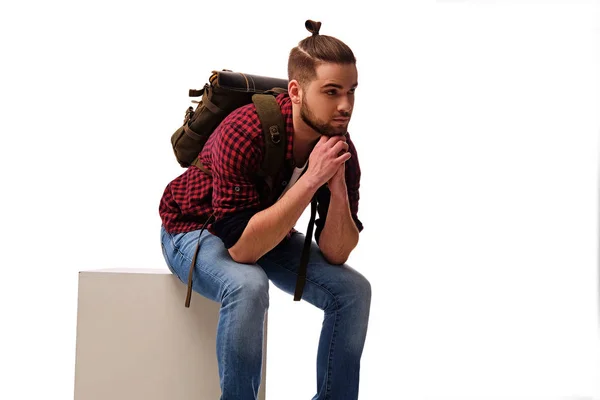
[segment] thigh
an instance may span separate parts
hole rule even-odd
[[[220,238],[204,230],[200,238],[200,247],[193,273],[193,290],[214,301],[221,302],[225,294],[233,290],[244,287],[254,289],[254,291],[268,291],[268,279],[266,273],[257,265],[238,263],[232,259]],[[170,234],[161,227],[161,238],[163,253],[168,267],[183,283],[187,284],[191,264],[198,241],[200,230],[177,234]]]
[[[338,265],[330,264],[323,256],[317,244],[313,240],[310,249],[310,255],[307,267],[307,278],[303,293],[302,299],[322,309],[333,307],[335,303],[347,297],[362,298],[370,301],[371,289],[369,281],[361,274],[347,264]],[[294,295],[299,266],[305,238],[304,234],[296,232],[289,239],[285,240],[256,262],[264,269],[272,283],[285,292]]]

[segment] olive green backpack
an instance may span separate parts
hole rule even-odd
[[[191,106],[186,110],[183,125],[172,134],[171,143],[177,162],[184,168],[194,166],[206,173],[211,174],[201,163],[199,156],[207,140],[220,123],[233,111],[247,104],[254,103],[264,133],[266,153],[258,173],[272,191],[273,178],[281,169],[285,160],[286,140],[286,130],[281,110],[274,97],[281,93],[287,93],[288,80],[233,72],[229,70],[213,71],[208,83],[200,90],[190,89],[189,97],[202,97],[195,109]],[[301,298],[306,278],[306,270],[313,227],[316,214],[316,198],[311,203],[311,216],[302,253],[294,300],[298,302]],[[188,276],[188,289],[185,306],[189,307],[192,289],[192,274],[199,249],[200,239],[198,241]],[[205,221],[200,234],[212,217]]]

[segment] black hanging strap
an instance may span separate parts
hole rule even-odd
[[[187,292],[185,302],[185,307],[188,308],[190,307],[191,298],[192,294],[193,276],[193,272],[195,267],[197,257],[199,252],[200,244],[200,240],[202,233],[210,220],[213,218],[215,213],[213,212],[209,217],[203,224],[199,233],[195,251],[193,257],[189,270],[187,288]]]
[[[317,200],[315,195],[311,202],[311,215],[307,230],[302,254],[299,268],[294,297],[294,301],[301,301],[302,295],[306,280],[306,276],[307,266],[309,258],[310,252],[310,248],[312,240],[313,229],[316,216],[317,206]]]

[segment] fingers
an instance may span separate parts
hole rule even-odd
[[[348,151],[349,145],[347,144],[345,136],[336,136],[330,137],[322,135],[314,149],[313,153],[320,154],[326,157],[336,157]],[[328,156],[325,155],[329,152]]]
[[[324,135],[322,135],[319,139],[313,150],[313,151],[320,152],[324,152],[335,142],[329,142],[330,138]]]
[[[348,156],[343,158],[343,161],[339,157],[347,153],[349,149],[349,145],[346,141],[345,136],[340,136],[326,137],[323,135],[320,139],[320,151],[323,155],[327,157],[331,157],[338,162],[346,162],[350,157]],[[326,156],[327,152],[330,155]],[[324,141],[323,138],[327,138]]]
[[[326,182],[331,179],[345,162],[351,158],[351,154],[349,151],[349,145],[346,141],[346,136],[337,136],[329,137],[323,134],[309,155],[309,165],[307,173],[313,176],[319,182]]]
[[[333,145],[336,142],[341,141],[346,142],[346,136],[342,135],[338,135],[334,136],[328,137],[328,141],[332,142]]]
[[[336,154],[338,154],[342,152],[347,152],[349,148],[349,144],[344,141],[341,140],[334,144],[333,148],[332,146],[332,151]]]
[[[324,135],[322,135],[319,140],[317,144],[318,145],[325,145],[328,141],[329,139],[330,138]]]
[[[344,163],[350,159],[351,157],[351,153],[349,152],[345,152],[343,153],[337,157],[336,162]]]

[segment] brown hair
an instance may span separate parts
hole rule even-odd
[[[344,43],[335,37],[318,34],[322,23],[309,20],[307,20],[305,24],[306,29],[313,34],[299,42],[298,45],[291,50],[288,61],[288,78],[290,81],[294,79],[303,87],[316,77],[316,68],[319,64],[326,63],[349,64],[356,64],[356,59],[351,49]]]

